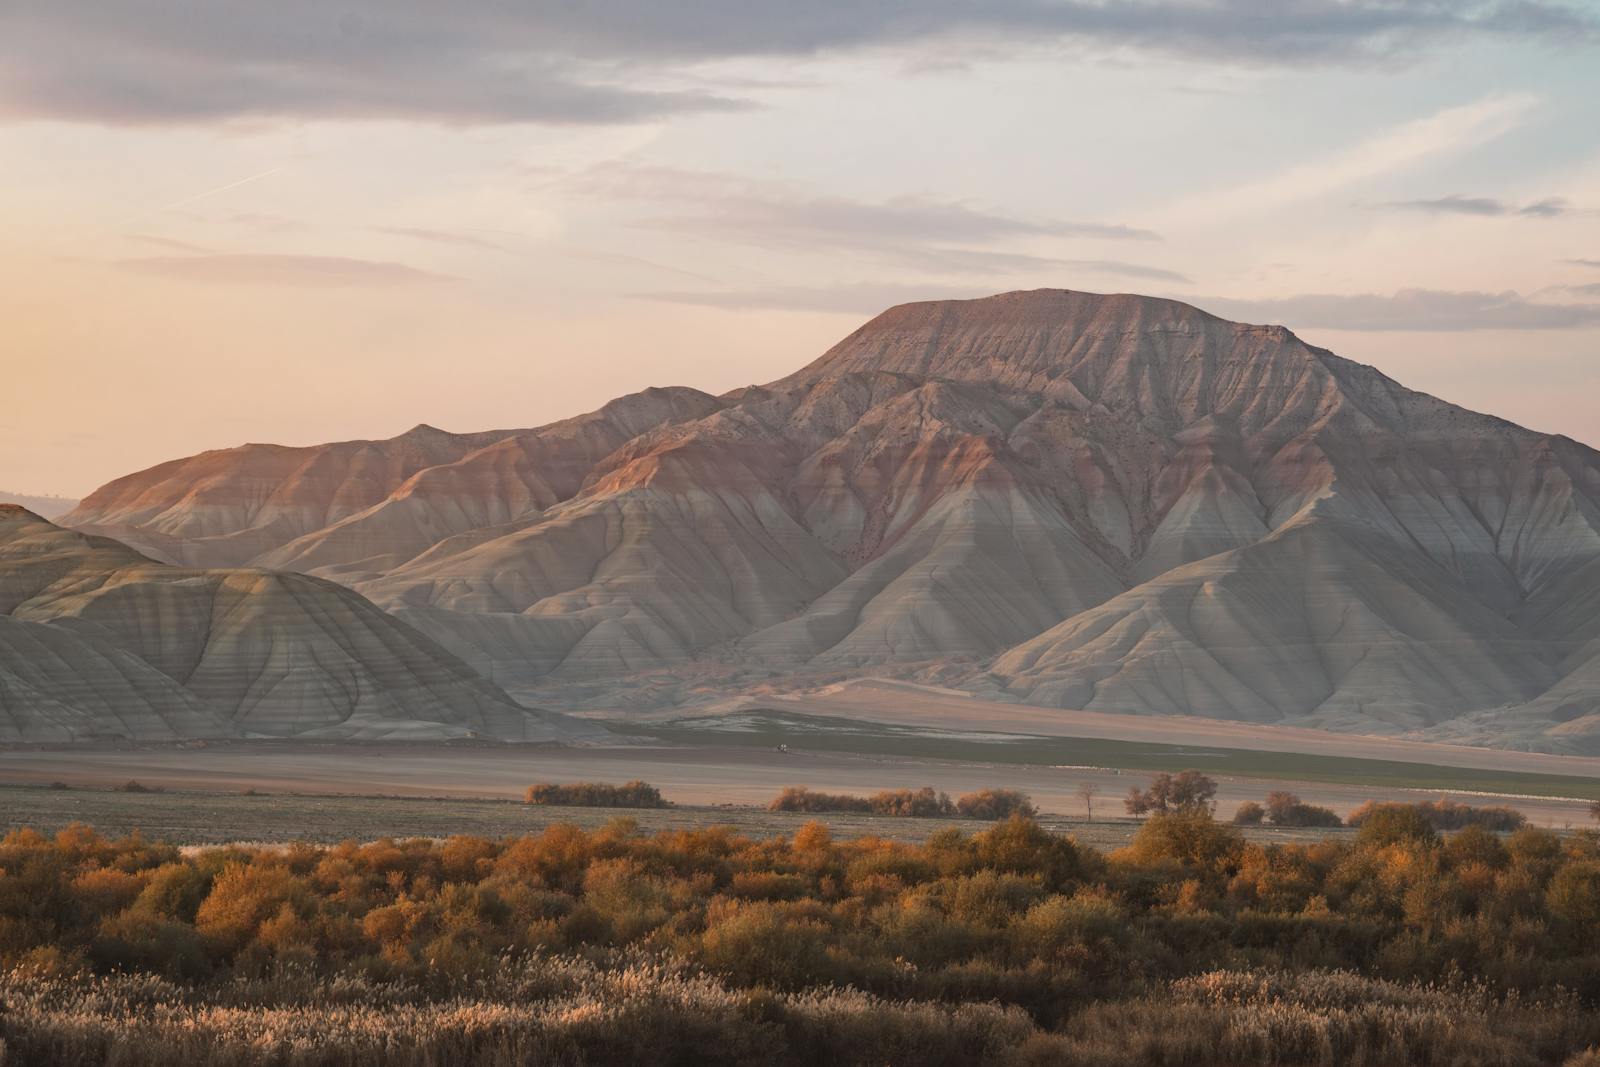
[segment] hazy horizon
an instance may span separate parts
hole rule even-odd
[[[12,54],[0,64],[0,308],[12,330],[14,400],[0,421],[0,488],[77,498],[110,479],[181,455],[258,440],[289,444],[392,436],[422,422],[456,431],[541,425],[649,385],[690,385],[713,393],[779,377],[812,360],[875,312],[898,302],[1046,287],[1172,296],[1233,319],[1276,323],[1425,392],[1535,428],[1600,445],[1600,149],[1594,127],[1596,18],[1581,4],[1228,3],[989,5],[982,9],[865,6],[512,9],[367,3],[178,11],[114,3],[79,9],[27,2],[7,14]]]

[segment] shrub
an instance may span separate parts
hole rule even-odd
[[[1567,864],[1554,875],[1547,891],[1548,905],[1551,912],[1567,920],[1585,932],[1600,932],[1600,862],[1587,860]]]
[[[1328,808],[1306,804],[1295,794],[1285,791],[1275,791],[1268,794],[1266,800],[1266,819],[1276,826],[1293,827],[1337,827],[1344,823],[1337,814]]]
[[[955,815],[955,808],[947,794],[934,791],[930,786],[915,790],[905,789],[880,791],[869,798],[870,809],[874,814],[913,817],[939,817]]]
[[[956,800],[956,810],[962,817],[989,820],[1002,820],[1017,814],[1031,819],[1038,814],[1028,795],[1019,791],[1003,789],[987,789],[963,795]]]
[[[1237,825],[1259,825],[1263,822],[1266,812],[1262,805],[1254,801],[1244,801],[1237,808],[1233,817],[1232,822]]]
[[[220,873],[196,913],[195,929],[216,946],[221,954],[230,955],[242,948],[258,934],[263,924],[280,913],[284,905],[297,895],[298,883],[289,870],[281,866],[252,863],[236,863],[228,866]]]
[[[1220,873],[1234,864],[1243,849],[1243,840],[1237,831],[1215,821],[1206,810],[1189,809],[1154,814],[1140,828],[1133,841],[1122,854],[1142,864],[1170,860],[1199,871]]]
[[[1374,805],[1369,802],[1351,815],[1346,822],[1361,829],[1358,838],[1363,844],[1388,845],[1409,841],[1431,845],[1437,841],[1437,832],[1431,820],[1419,805],[1391,803]]]
[[[948,796],[927,787],[915,790],[905,789],[881,791],[868,797],[844,794],[827,794],[796,785],[784,789],[768,806],[768,811],[812,813],[865,813],[903,817],[945,817],[954,815],[956,810]]]
[[[1526,818],[1518,811],[1504,806],[1474,807],[1446,799],[1427,801],[1414,804],[1384,803],[1367,802],[1350,814],[1346,820],[1347,825],[1359,827],[1376,812],[1383,809],[1400,807],[1413,809],[1439,831],[1459,830],[1471,825],[1498,832],[1512,832],[1526,825]]]
[[[131,779],[119,786],[115,787],[115,791],[127,793],[148,793],[158,791],[135,780]]]
[[[768,810],[776,812],[832,813],[866,813],[872,810],[870,801],[866,798],[852,795],[823,793],[801,786],[791,786],[784,789],[768,806]]]
[[[590,782],[566,783],[539,783],[529,786],[525,794],[526,803],[539,805],[657,809],[671,806],[662,797],[658,789],[642,781],[634,780],[621,785]]]

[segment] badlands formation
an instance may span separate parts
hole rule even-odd
[[[26,519],[28,542],[66,537],[97,561],[92,590],[52,571],[46,595],[19,583],[15,549],[0,564],[8,642],[77,642],[70,655],[105,664],[105,702],[131,723],[215,714],[237,728],[280,721],[306,702],[334,729],[415,716],[499,734],[514,715],[499,690],[530,704],[604,709],[685,706],[872,675],[965,689],[991,699],[1098,712],[1187,715],[1567,752],[1600,753],[1600,453],[1405,389],[1379,372],[1305,344],[1283,327],[1234,324],[1175,301],[1046,290],[891,308],[793,376],[716,397],[688,388],[652,389],[540,429],[457,435],[422,426],[392,440],[291,448],[253,444],[176,461],[110,482],[61,521],[82,532],[109,535],[170,566]],[[7,707],[63,698],[60,679],[18,676],[12,655],[0,663]],[[279,630],[265,638],[247,606],[254,596]],[[364,643],[333,666],[320,649],[358,640]],[[162,704],[158,685],[190,700]]]
[[[15,505],[0,505],[0,741],[47,741],[110,738],[149,740],[251,736],[292,736],[327,739],[484,736],[518,740],[564,740],[584,730],[563,716],[525,710],[431,640],[340,586],[313,577],[256,570],[185,570],[151,561],[118,542],[62,529]]]

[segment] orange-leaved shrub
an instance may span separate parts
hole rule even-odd
[[[620,785],[590,782],[564,783],[537,783],[527,788],[524,799],[527,804],[544,805],[655,809],[669,807],[656,787],[642,781],[634,780]]]

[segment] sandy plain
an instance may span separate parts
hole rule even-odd
[[[133,780],[156,789],[241,792],[515,799],[532,781],[621,781],[638,778],[656,785],[668,800],[684,805],[762,807],[785,785],[804,785],[825,791],[863,793],[889,788],[930,786],[954,795],[993,786],[1027,791],[1042,811],[1065,816],[1083,816],[1082,784],[1097,787],[1096,814],[1121,814],[1121,798],[1132,785],[1144,785],[1151,772],[1098,767],[948,760],[880,754],[805,751],[695,744],[623,744],[583,747],[490,744],[235,742],[193,747],[30,747],[0,751],[0,784],[41,786],[56,782],[102,790]],[[1436,797],[1442,792],[1378,784],[1319,782],[1219,775],[1218,810],[1225,818],[1244,799],[1260,800],[1270,789],[1291,788],[1307,801],[1345,813],[1368,800],[1413,800]],[[1464,802],[1514,805],[1536,824],[1557,827],[1586,825],[1588,800],[1557,797],[1481,797],[1465,791],[1449,794]],[[392,832],[373,824],[365,829],[378,833]],[[14,824],[9,812],[0,821]]]

